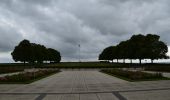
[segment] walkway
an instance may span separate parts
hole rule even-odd
[[[128,82],[96,71],[64,71],[62,72],[54,75],[31,84],[23,85],[0,85],[0,100],[170,100],[170,81],[163,81],[141,82]]]

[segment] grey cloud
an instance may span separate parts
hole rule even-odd
[[[22,35],[18,34],[18,32],[14,29],[9,27],[5,27],[4,29],[4,27],[0,27],[0,52],[7,52],[12,50],[13,48],[14,50],[15,45],[19,43],[19,41],[23,40],[22,39]]]
[[[127,17],[130,17],[126,13],[125,7],[120,5],[120,7],[110,6],[101,4],[101,3],[96,1],[95,3],[87,2],[83,1],[79,1],[73,4],[70,4],[68,8],[66,4],[65,6],[64,3],[61,7],[62,9],[66,9],[67,11],[72,13],[76,16],[81,20],[85,23],[84,24],[88,25],[93,28],[100,31],[100,33],[104,34],[108,34],[121,35],[128,34],[128,32],[132,31],[133,33],[134,28],[138,28],[136,24]],[[131,27],[129,27],[127,25],[128,23]],[[80,8],[78,9],[76,8],[80,6]],[[70,6],[71,5],[73,6]]]
[[[64,59],[78,59],[78,44],[81,44],[81,59],[97,59],[98,55],[105,47],[118,44],[120,41],[128,39],[131,35],[139,33],[144,33],[142,34],[151,33],[155,33],[161,35],[161,40],[165,41],[170,46],[169,35],[170,30],[168,26],[170,25],[169,17],[170,17],[169,11],[170,11],[169,5],[170,3],[168,0],[66,0],[68,1],[62,0],[0,0],[0,21],[5,19],[6,26],[0,27],[0,35],[4,33],[6,34],[2,36],[0,42],[0,52],[10,51],[17,43],[19,41],[24,38],[28,39],[32,42],[41,43],[48,47],[54,48],[60,51]],[[13,26],[8,25],[10,22]],[[4,41],[8,38],[8,42]]]

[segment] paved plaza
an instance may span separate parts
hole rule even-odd
[[[0,87],[0,100],[170,100],[170,81],[168,80],[164,81],[160,81],[130,82],[125,81],[118,78],[107,75],[97,71],[97,70],[90,71],[90,70],[86,71],[80,70],[82,71],[71,71],[67,70],[69,71],[63,71],[59,73],[43,79],[32,83],[31,84],[21,85],[12,85],[1,84]]]

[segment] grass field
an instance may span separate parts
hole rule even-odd
[[[123,79],[131,82],[142,81],[148,81],[163,80],[169,80],[169,78],[163,76],[162,73],[151,73],[153,74],[139,71],[129,71],[120,69],[116,69],[116,68],[114,69],[110,69],[112,70],[106,69],[100,71],[102,72],[109,75],[117,77],[121,79]]]
[[[4,74],[8,73],[19,72],[24,71],[24,68],[20,67],[21,68],[17,67],[0,67],[0,74]]]
[[[59,63],[53,63],[49,64],[51,63],[37,64],[25,64],[25,65],[22,63],[8,63],[0,64],[0,67],[10,67],[8,68],[12,67],[16,67],[20,68],[20,67],[24,68],[22,67],[27,68],[34,68],[32,67],[39,68],[49,68],[53,67],[57,68],[55,67],[60,68],[112,68],[119,67],[123,67],[126,65],[122,64],[112,63],[108,63],[92,62],[63,62]]]
[[[170,64],[143,64],[141,65],[133,63],[133,64],[116,63],[115,63],[99,62],[63,62],[59,63],[53,63],[49,64],[51,63],[37,64],[25,64],[25,65],[22,63],[6,63],[0,64],[0,68],[5,67],[11,68],[12,67],[19,68],[23,67],[21,68],[55,68],[53,67],[58,68],[139,68],[141,67],[146,69],[147,70],[156,70],[157,68],[158,72],[160,70],[167,72],[169,72],[170,70]]]
[[[50,64],[46,66],[50,67],[65,68],[112,68],[119,67],[123,67],[123,64],[119,64],[113,63],[115,64],[111,63],[106,63],[92,62],[61,62],[63,63],[54,64]]]
[[[166,72],[170,72],[170,66],[157,65],[157,66],[152,65],[148,67],[145,67],[145,70],[148,71],[153,71]]]
[[[49,70],[45,69],[47,70],[40,70],[33,72],[24,72],[12,75],[8,75],[3,77],[0,77],[0,84],[28,84],[41,79],[52,75],[57,73],[61,71],[57,69],[47,69]]]

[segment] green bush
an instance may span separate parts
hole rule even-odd
[[[157,65],[153,66],[149,66],[144,69],[148,71],[153,71],[166,72],[170,72],[170,66],[164,66],[166,65],[162,66],[164,65],[156,66]]]
[[[54,73],[59,72],[59,70],[39,70],[35,72],[25,72],[14,75],[2,77],[0,77],[0,82],[26,82],[37,79],[41,77],[47,76]]]
[[[0,74],[10,73],[17,72],[24,71],[24,68],[20,68],[10,67],[1,67],[0,70]]]
[[[154,74],[142,72],[140,71],[130,71],[118,69],[114,69],[110,70],[108,69],[104,69],[106,70],[101,70],[102,72],[117,76],[118,76],[130,79],[131,80],[138,80],[153,79],[164,78],[162,74],[163,73],[154,73]]]

